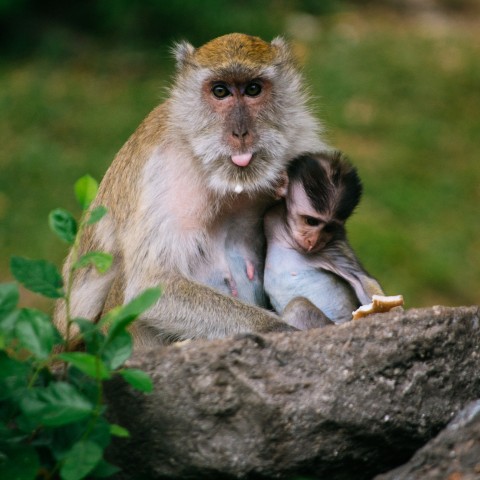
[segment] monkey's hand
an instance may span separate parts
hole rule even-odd
[[[284,198],[287,196],[289,180],[288,177],[286,170],[282,172],[279,180],[277,185],[275,189],[275,195],[276,199],[279,199]]]
[[[363,305],[356,310],[352,314],[354,320],[359,319],[375,313],[384,313],[389,311],[396,307],[400,307],[404,305],[403,295],[390,296],[374,295],[372,297],[372,303],[365,305]]]

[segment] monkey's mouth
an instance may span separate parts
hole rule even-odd
[[[237,154],[231,155],[230,160],[237,168],[234,167],[237,172],[236,175],[236,180],[234,189],[235,193],[239,194],[243,192],[245,188],[245,183],[252,173],[252,167],[247,168],[251,163],[254,153],[244,153],[242,154]]]
[[[270,193],[274,191],[279,172],[274,157],[273,159],[261,149],[257,149],[248,153],[240,153],[232,152],[225,156],[220,156],[208,166],[215,189],[231,192],[253,194],[261,192]]]
[[[302,253],[307,255],[312,254],[314,254],[321,250],[325,246],[325,242],[314,243],[310,241],[309,241],[303,237],[299,237],[294,235],[294,239],[297,246],[302,252]]]
[[[245,154],[232,155],[231,158],[232,162],[236,165],[243,168],[249,165],[252,159],[253,155],[252,153],[243,153]]]

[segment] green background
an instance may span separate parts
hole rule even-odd
[[[388,294],[404,293],[407,307],[480,303],[480,15],[475,1],[400,2],[282,1],[208,1],[140,1],[112,0],[76,2],[0,0],[0,281],[10,280],[9,257],[13,254],[49,259],[60,265],[68,249],[48,231],[47,218],[49,211],[59,206],[78,212],[72,192],[74,180],[88,172],[100,180],[114,155],[150,110],[165,97],[174,66],[169,51],[174,40],[187,39],[197,45],[219,35],[237,30],[270,39],[281,33],[291,39],[303,62],[315,112],[324,123],[327,141],[345,152],[357,166],[365,188],[364,198],[348,225],[350,240],[367,269],[380,280]],[[23,292],[23,304],[40,305],[39,297]]]

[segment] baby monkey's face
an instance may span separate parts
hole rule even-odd
[[[288,192],[286,198],[286,218],[288,228],[296,247],[304,253],[315,253],[321,250],[334,238],[336,234],[342,232],[344,228],[344,222],[336,219],[333,211],[327,211],[323,212],[315,209],[308,197],[302,184],[295,182],[289,185]]]

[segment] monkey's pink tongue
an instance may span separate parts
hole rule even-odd
[[[233,155],[232,154],[231,160],[232,158],[232,162],[238,166],[243,167],[247,166],[250,162],[252,157],[252,153],[245,153],[247,154]]]

